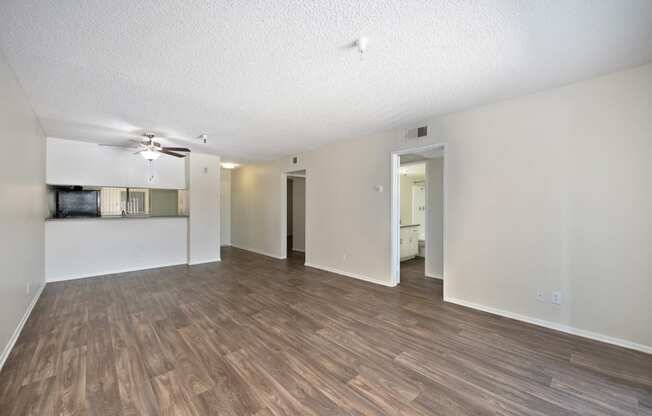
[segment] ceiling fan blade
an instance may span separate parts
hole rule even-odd
[[[169,155],[176,157],[181,158],[185,157],[186,155],[178,153],[177,153],[163,149],[161,150],[157,150],[161,153]]]
[[[107,147],[114,147],[128,149],[134,149],[140,147],[140,146],[136,144],[128,145],[110,144],[99,144],[100,146]]]
[[[183,152],[190,152],[192,151],[188,148],[180,147],[169,147],[166,146],[162,147],[162,150],[174,151]]]

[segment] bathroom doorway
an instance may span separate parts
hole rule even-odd
[[[413,283],[420,279],[444,280],[445,240],[445,146],[437,145],[393,153],[392,158],[392,245],[393,249],[392,268],[393,283],[397,284],[409,281]]]

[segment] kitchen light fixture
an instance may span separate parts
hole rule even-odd
[[[229,169],[233,169],[239,166],[238,164],[230,162],[225,162],[221,163],[222,168]]]
[[[142,157],[150,162],[159,158],[161,153],[158,152],[150,149],[146,149],[142,151],[141,150],[140,154]]]

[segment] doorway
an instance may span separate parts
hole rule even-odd
[[[306,237],[306,198],[307,178],[305,170],[290,172],[283,174],[285,195],[284,199],[283,226],[283,247],[284,257],[290,259],[296,259],[302,262],[305,261]]]
[[[443,280],[445,276],[445,251],[446,162],[446,145],[438,144],[394,152],[391,157],[392,191],[391,224],[391,244],[392,250],[391,261],[392,281],[393,285],[401,284],[401,275],[412,280],[425,278]]]

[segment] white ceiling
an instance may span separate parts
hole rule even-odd
[[[652,61],[652,0],[549,1],[389,0],[270,1],[264,0],[235,1],[121,0],[114,1],[4,0],[0,3],[0,44],[49,136],[94,141],[118,141],[149,128],[171,137],[188,138],[204,132],[210,135],[209,147],[193,144],[193,149],[213,152],[239,160],[267,158],[298,152],[332,141],[410,125],[427,117],[551,87]],[[362,60],[351,44],[360,34],[369,38],[368,50]]]

